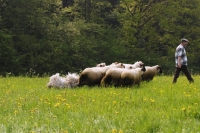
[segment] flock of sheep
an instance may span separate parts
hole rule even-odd
[[[95,86],[95,85],[104,87],[113,86],[117,87],[120,86],[126,86],[131,87],[135,85],[139,86],[142,81],[149,81],[153,79],[155,75],[159,74],[157,73],[162,73],[162,69],[161,66],[157,65],[153,66],[145,66],[143,62],[142,61],[138,61],[133,64],[129,64],[121,63],[116,62],[109,65],[107,65],[104,63],[97,64],[96,67],[85,68],[80,74],[74,73],[69,73],[64,77],[60,76],[58,72],[57,74],[51,76],[48,84],[47,85],[50,89],[51,87],[58,88],[74,88],[78,86],[82,86],[84,85],[91,86]]]

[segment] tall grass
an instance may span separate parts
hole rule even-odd
[[[194,76],[195,83],[189,84],[186,78],[181,76],[178,80],[177,84],[171,84],[173,78],[169,76],[156,76],[152,82],[142,82],[141,87],[125,88],[116,88],[112,87],[108,88],[94,87],[90,88],[86,86],[74,89],[49,89],[45,86],[48,82],[49,78],[38,78],[14,77],[0,78],[0,132],[12,133],[23,132],[29,133],[27,132],[58,133],[115,133],[133,133],[150,132],[148,133],[161,132],[165,133],[168,132],[182,132],[191,133],[200,131],[200,84],[198,81],[200,80],[200,76]]]

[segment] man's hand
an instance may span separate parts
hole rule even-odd
[[[181,63],[178,63],[178,68],[181,68],[182,64],[181,66]]]
[[[181,68],[182,64],[181,63],[181,56],[179,56],[178,59],[178,68]]]

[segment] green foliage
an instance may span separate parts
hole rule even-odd
[[[87,67],[94,66],[98,63],[103,62],[109,64],[116,61],[127,63],[133,63],[139,60],[143,61],[147,65],[151,65],[160,64],[164,69],[166,74],[174,70],[174,52],[176,47],[180,42],[180,38],[185,37],[190,40],[190,44],[186,49],[189,61],[189,67],[197,73],[200,71],[199,67],[200,59],[198,55],[200,38],[200,19],[199,15],[200,9],[198,8],[200,4],[199,0],[188,1],[184,0],[177,1],[173,0],[109,0],[73,0],[64,9],[60,0],[51,1],[45,0],[31,0],[28,2],[24,0],[13,0],[11,1],[5,0],[0,2],[0,54],[1,69],[0,73],[5,74],[11,72],[15,75],[25,75],[31,70],[37,75],[60,73],[77,72]]]
[[[174,52],[176,47],[179,43],[180,38],[187,37],[190,41],[192,46],[187,49],[188,50],[189,62],[191,62],[193,68],[196,68],[194,64],[198,64],[196,59],[197,57],[196,53],[194,49],[198,50],[198,46],[193,45],[193,43],[199,43],[195,40],[200,40],[194,34],[193,36],[194,28],[197,32],[199,28],[198,20],[199,18],[196,14],[196,10],[198,13],[198,9],[196,7],[199,2],[193,3],[188,2],[184,1],[176,1],[172,0],[168,1],[164,0],[158,1],[135,1],[123,0],[115,10],[120,22],[122,29],[121,27],[122,38],[119,38],[122,42],[131,52],[137,55],[132,57],[133,59],[138,58],[137,54],[142,52],[140,51],[149,51],[142,54],[143,60],[147,65],[157,64],[161,64],[166,70],[170,70],[172,65],[174,66]]]
[[[1,63],[0,68],[1,71],[0,72],[1,75],[5,75],[7,71],[8,72],[16,72],[20,69],[18,69],[19,65],[16,62],[15,58],[17,54],[16,50],[14,49],[14,45],[11,38],[12,38],[11,34],[6,30],[0,30],[0,65]]]

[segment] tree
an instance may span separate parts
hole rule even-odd
[[[133,52],[136,56],[132,55],[132,58],[135,59],[139,57],[138,54],[142,54],[144,61],[145,62],[150,65],[161,63],[167,69],[171,69],[174,64],[174,50],[176,46],[179,42],[178,40],[183,37],[186,37],[190,39],[191,34],[188,30],[195,26],[192,23],[199,25],[198,22],[199,17],[195,15],[198,11],[197,7],[200,3],[196,1],[190,3],[189,1],[161,0],[153,0],[145,1],[139,0],[135,1],[127,0],[122,0],[118,7],[115,10],[115,15],[116,13],[121,26],[121,32],[122,34],[120,39],[122,44],[124,44],[129,52],[130,57]],[[143,51],[149,51],[144,53],[140,53]],[[195,29],[198,31],[198,25]],[[196,31],[192,28],[192,32]],[[193,33],[193,37],[195,41],[195,39]]]

